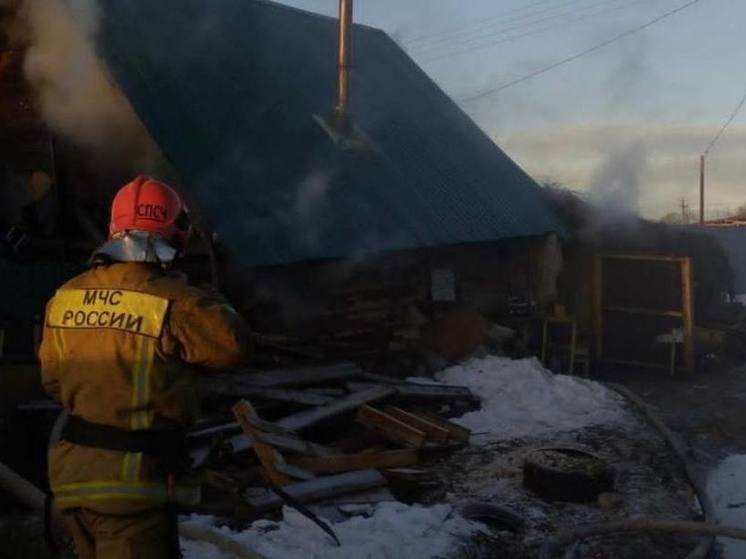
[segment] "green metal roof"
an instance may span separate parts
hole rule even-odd
[[[99,51],[122,90],[187,185],[189,192],[234,257],[246,265],[263,265],[401,249],[536,235],[563,230],[542,190],[471,121],[382,30],[354,26],[351,112],[356,125],[368,139],[368,149],[347,151],[336,146],[312,116],[329,114],[335,101],[336,20],[259,0],[101,0],[102,16]]]

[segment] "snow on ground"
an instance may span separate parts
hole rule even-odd
[[[371,506],[372,514],[368,517],[358,516],[332,526],[342,545],[338,548],[330,538],[315,525],[294,510],[286,508],[282,511],[285,519],[281,522],[262,520],[254,522],[250,528],[241,532],[232,532],[225,528],[214,528],[268,559],[427,559],[441,557],[458,550],[460,543],[475,533],[487,529],[481,524],[469,521],[460,516],[451,505],[442,504],[429,507],[392,502]],[[185,559],[224,559],[224,555],[211,545],[199,542],[181,541]],[[201,524],[211,524],[210,517],[194,517],[189,521]]]
[[[598,424],[624,424],[631,416],[625,409],[621,398],[598,383],[574,377],[553,374],[542,367],[537,359],[514,360],[490,356],[449,368],[436,375],[437,382],[468,387],[482,400],[480,409],[466,414],[455,420],[475,433],[487,433],[471,437],[473,443],[518,438],[579,429]],[[463,519],[448,503],[427,507],[393,502],[371,506],[369,517],[358,516],[332,525],[343,546],[337,548],[330,538],[315,525],[292,509],[284,509],[282,522],[263,520],[253,523],[249,529],[234,533],[226,528],[212,528],[270,559],[430,559],[458,551],[460,545],[477,532],[487,530],[483,525]],[[198,542],[182,541],[186,559],[228,559],[212,545]],[[210,524],[210,517],[192,517],[191,522]],[[426,379],[410,379],[420,383]]]
[[[467,413],[454,421],[473,431],[473,442],[510,439],[578,429],[594,425],[607,424],[623,424],[630,417],[624,406],[622,398],[602,385],[593,381],[565,375],[556,375],[546,370],[536,358],[519,360],[490,356],[482,359],[473,359],[463,364],[451,367],[437,374],[436,380],[448,384],[467,386],[482,399],[481,409]]]
[[[743,526],[746,522],[746,455],[730,455],[724,460],[709,474],[706,487],[706,491],[712,502],[716,519],[723,524],[734,526]],[[742,558],[746,556],[746,542],[732,539],[723,538],[720,539],[725,559],[731,559]]]

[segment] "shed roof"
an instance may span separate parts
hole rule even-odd
[[[354,25],[351,111],[356,125],[368,139],[368,150],[342,150],[332,142],[313,116],[330,114],[335,100],[337,20],[259,0],[101,0],[102,22],[98,48],[109,69],[150,132],[183,179],[191,195],[232,254],[246,265],[266,265],[311,259],[352,256],[368,252],[494,240],[563,230],[541,189],[381,30]]]

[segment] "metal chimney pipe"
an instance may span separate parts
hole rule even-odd
[[[339,0],[339,23],[338,46],[338,57],[337,68],[338,72],[337,85],[337,99],[335,111],[338,121],[342,124],[346,126],[349,120],[349,97],[350,81],[349,76],[351,52],[351,33],[353,14],[353,0]]]

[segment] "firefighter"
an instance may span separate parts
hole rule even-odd
[[[234,366],[246,357],[249,336],[246,325],[225,299],[216,292],[192,287],[170,267],[184,249],[190,228],[185,205],[177,193],[166,184],[141,175],[120,189],[112,203],[109,240],[93,254],[90,269],[62,286],[48,304],[40,353],[43,385],[51,397],[60,402],[68,416],[59,441],[49,446],[49,482],[55,501],[74,540],[80,559],[156,559],[179,557],[175,503],[194,503],[199,495],[179,481],[187,463],[183,430],[198,417],[197,373],[203,369],[219,369]]]

